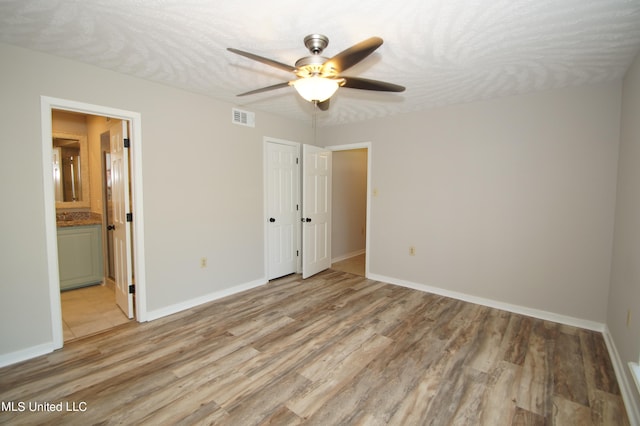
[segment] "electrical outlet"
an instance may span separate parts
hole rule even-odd
[[[207,259],[206,257],[202,257],[200,260],[200,267],[202,268],[206,268],[207,266]]]
[[[414,246],[410,246],[409,249],[409,255],[411,256],[415,256],[415,248]]]

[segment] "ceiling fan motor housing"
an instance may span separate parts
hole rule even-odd
[[[320,34],[309,34],[304,39],[304,43],[312,55],[320,55],[327,46],[329,42],[328,37]]]
[[[301,58],[295,63],[296,71],[296,75],[302,78],[320,75],[322,71],[323,65],[328,59],[328,58],[318,55],[314,55]]]

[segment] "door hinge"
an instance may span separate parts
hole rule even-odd
[[[130,139],[128,138],[124,138],[123,140],[124,144],[124,148],[130,148]]]
[[[135,285],[129,285],[129,294],[135,294]]]
[[[299,164],[299,158],[296,158],[296,164]]]
[[[299,205],[297,203],[296,205],[296,211],[300,210],[299,209]]]
[[[299,250],[296,250],[296,255],[298,258],[299,254]]]
[[[133,218],[132,213],[127,213],[126,216],[126,221],[128,222],[132,222],[133,220]]]

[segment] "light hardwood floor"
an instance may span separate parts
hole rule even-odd
[[[148,323],[128,323],[104,333],[72,342],[58,352],[0,370],[0,401],[26,404],[25,412],[0,412],[0,423],[23,424],[216,424],[405,425],[544,425],[628,425],[612,366],[601,334],[369,280],[347,273],[329,270],[303,282],[297,274],[277,280],[264,286]],[[37,401],[79,408],[86,411],[29,412],[29,404]]]
[[[365,269],[365,253],[354,256],[338,262],[332,264],[331,268],[336,271],[348,272],[355,275],[366,276]]]

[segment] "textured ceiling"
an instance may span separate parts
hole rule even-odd
[[[351,0],[308,2],[277,0],[214,1],[201,0],[0,0],[0,42],[77,60],[111,70],[200,93],[255,111],[263,110],[307,122],[317,113],[318,125],[334,125],[434,107],[548,89],[621,79],[640,47],[640,0]],[[381,36],[385,42],[375,53],[343,74],[387,81],[408,87],[401,94],[381,93],[340,88],[327,112],[314,112],[313,105],[302,100],[291,87],[238,99],[235,94],[293,79],[293,75],[226,51],[230,46],[292,65],[298,58],[309,55],[301,40],[310,32],[328,35],[330,42],[323,55],[329,57],[370,36]]]

